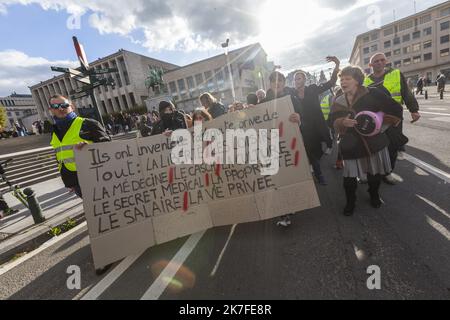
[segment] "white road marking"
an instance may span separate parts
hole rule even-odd
[[[123,261],[112,270],[99,282],[88,292],[80,300],[95,300],[108,288],[128,269],[145,251],[145,250],[137,254],[138,255],[129,256],[123,260]]]
[[[236,227],[237,226],[236,224],[232,226],[229,236],[219,256],[214,268],[213,269],[210,275],[210,277],[214,277],[216,273],[221,261],[226,250],[233,235]]]
[[[428,114],[432,115],[445,116],[450,116],[450,114],[448,113],[437,113],[433,112],[419,111],[420,114]]]
[[[424,170],[443,180],[447,183],[450,183],[450,174],[447,173],[431,165],[427,164],[427,163],[416,158],[410,155],[405,153],[404,156],[405,160],[409,161],[410,162]]]
[[[445,227],[428,216],[426,214],[425,218],[426,216],[427,223],[431,226],[448,240],[450,241],[450,231]]]
[[[449,109],[444,108],[433,108],[429,107],[431,108],[425,108],[426,110],[435,111],[445,111]]]
[[[34,250],[20,258],[10,263],[7,263],[0,267],[0,276],[11,270],[16,267],[37,255],[38,254],[56,244],[61,241],[80,230],[86,228],[87,224],[88,223],[84,222],[79,225],[65,233],[59,236],[54,237],[43,244],[38,248]]]
[[[447,117],[440,117],[430,118],[429,120],[435,121],[448,122],[450,123],[450,115]]]
[[[416,194],[416,196],[438,211],[439,212],[443,214],[445,216],[450,219],[450,214],[445,210],[441,208],[436,204],[429,200],[421,196]]]
[[[191,235],[174,257],[161,273],[155,281],[145,293],[140,300],[157,300],[162,294],[165,290],[169,283],[168,279],[172,279],[176,274],[184,262],[196,246],[207,230]]]

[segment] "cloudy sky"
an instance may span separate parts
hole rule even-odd
[[[314,2],[294,0],[78,0],[0,0],[0,96],[7,95],[13,91],[24,93],[30,92],[27,87],[52,76],[50,65],[69,66],[77,65],[71,38],[75,34],[85,46],[88,59],[92,61],[115,52],[121,48],[136,52],[179,65],[183,65],[224,52],[219,45],[229,37],[231,49],[255,42],[260,42],[272,60],[286,72],[299,67],[312,71],[326,70],[331,65],[324,65],[324,56],[335,55],[344,61],[349,58],[356,35],[368,31],[379,21],[382,25],[393,21],[393,9],[399,19],[414,13],[414,0],[318,0]],[[416,0],[417,12],[444,1],[429,0]]]

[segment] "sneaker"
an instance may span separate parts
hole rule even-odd
[[[357,180],[359,184],[366,184],[368,183],[367,178],[359,178],[358,176]]]
[[[392,185],[396,185],[396,181],[394,177],[393,178],[392,174],[390,174],[385,176],[381,179],[387,184]]]
[[[398,154],[398,155],[397,159],[401,161],[401,160],[405,160],[405,153],[403,151],[399,151]]]
[[[283,217],[282,219],[277,222],[277,226],[286,227],[287,227],[291,225],[291,221],[289,217]]]

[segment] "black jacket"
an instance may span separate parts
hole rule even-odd
[[[218,103],[214,103],[209,109],[208,107],[208,111],[212,117],[214,119],[218,117],[227,113],[227,111],[225,107],[222,104]]]
[[[286,87],[283,93],[280,97],[290,95],[294,107],[294,111],[301,116],[301,123],[300,130],[301,130],[307,154],[310,161],[317,160],[323,155],[322,146],[321,142],[325,142],[330,148],[332,145],[330,134],[322,113],[318,96],[321,90],[327,91],[328,89],[314,85],[305,88],[305,99],[300,100],[295,90],[296,89]],[[273,91],[269,88],[266,98],[262,102],[272,101],[275,97]]]
[[[166,123],[165,124],[163,120],[158,121],[153,127],[151,134],[152,136],[161,134],[168,130],[174,131],[178,129],[185,129],[188,127],[187,126],[184,114],[176,110],[173,114],[173,119],[169,122],[171,123]]]
[[[385,123],[394,123],[398,124],[402,119],[403,109],[404,108],[383,91],[376,88],[369,88],[361,87],[352,105],[350,107],[345,95],[339,96],[335,101],[332,106],[330,114],[330,120],[333,124],[340,137],[339,146],[342,155],[345,160],[362,158],[367,157],[380,151],[389,145],[389,140],[384,132],[372,137],[363,137],[353,128],[348,128],[344,127],[342,122],[349,114],[352,119],[360,112],[364,111],[381,112],[385,113]]]
[[[80,135],[81,138],[86,140],[93,141],[94,143],[111,141],[110,136],[106,132],[102,125],[97,121],[92,119],[86,118],[81,128]],[[80,185],[77,176],[77,172],[74,172],[67,170],[63,163],[61,171],[61,176],[64,183],[67,188],[69,188]],[[53,124],[53,131],[60,140],[61,141],[69,129],[73,121],[68,122],[66,126],[58,128],[59,127]]]

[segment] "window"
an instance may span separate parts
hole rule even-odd
[[[195,79],[196,85],[198,89],[201,93],[199,94],[203,93],[204,89],[203,75],[200,73],[195,75]]]
[[[388,28],[390,29],[385,29],[384,32],[384,36],[388,36],[393,34],[394,30],[393,32],[393,28]]]
[[[426,53],[428,54],[424,54],[424,61],[428,61],[432,59],[432,53]]]
[[[410,34],[407,34],[402,37],[402,42],[405,42],[410,41]]]
[[[440,56],[442,57],[449,56],[450,52],[450,49],[447,48],[447,49],[440,50]]]
[[[104,114],[108,114],[106,105],[104,100],[102,100],[101,103],[103,110]]]
[[[447,43],[450,41],[450,36],[448,35],[444,35],[446,36],[442,36],[440,39],[440,43],[442,44]]]
[[[187,93],[186,90],[184,79],[179,79],[177,82],[180,95],[183,97],[185,97],[186,93]]]
[[[120,74],[118,71],[116,74],[115,72],[116,83],[120,89],[122,86],[122,81],[120,75]],[[116,60],[113,60],[112,62],[112,66],[113,68],[117,69],[117,64]]]
[[[429,28],[425,28],[423,31],[424,36],[427,36],[432,34],[432,27],[427,27]]]
[[[400,24],[399,29],[401,31],[403,31],[409,29],[413,27],[413,20],[410,20],[410,21]]]
[[[370,40],[369,36],[365,36],[363,39],[363,43],[368,43]]]
[[[401,67],[401,61],[395,61],[394,64],[394,68],[398,68]]]
[[[368,54],[370,52],[369,49],[370,51],[369,47],[367,47],[363,49],[363,53],[366,54]]]
[[[419,43],[417,44],[413,44],[412,47],[412,51],[415,52],[420,51],[421,47],[421,44]]]
[[[372,45],[371,48],[371,52],[374,52],[378,50],[378,46],[376,45]]]
[[[421,56],[414,56],[413,58],[413,62],[414,64],[422,62],[421,61]]]
[[[420,24],[422,24],[427,23],[431,21],[431,14],[430,14],[420,17]]]
[[[440,16],[442,17],[450,15],[450,7],[448,8],[444,8],[446,9],[441,10],[441,12]]]
[[[186,80],[187,80],[187,84],[189,92],[191,97],[195,90],[195,86],[194,79],[192,76],[188,76]]]
[[[125,82],[125,83],[126,86],[130,85],[129,75],[128,74],[127,70],[126,65],[123,58],[121,56],[118,60],[121,68],[122,69]]]
[[[135,98],[133,93],[129,93],[130,100],[133,107],[137,105]]]
[[[411,52],[411,47],[409,46],[405,47],[403,49],[403,54],[407,54]]]
[[[211,71],[208,71],[204,73],[206,82],[207,82],[207,89],[208,91],[212,91],[214,88],[214,82],[213,78],[212,73]]]
[[[112,105],[112,100],[110,99],[108,99],[108,105],[110,109],[110,110],[114,111],[113,104]]]
[[[120,102],[119,97],[115,97],[114,99],[115,99],[116,104],[119,109],[119,110],[123,110],[122,109],[120,105]]]
[[[406,65],[404,66],[409,65],[411,64],[411,58],[408,58],[403,60],[403,65]]]
[[[7,114],[8,117],[11,117],[12,116],[11,112],[8,111]]]
[[[377,40],[378,38],[378,33],[372,33],[371,36],[371,41]]]
[[[392,53],[391,55],[391,52],[385,52],[385,56],[387,57],[391,57]]]
[[[174,81],[173,81],[169,83],[169,89],[171,94],[173,95],[177,94],[177,90],[176,85]]]
[[[219,89],[223,89],[225,84],[223,72],[221,69],[216,69],[215,72],[216,82],[218,86]]]
[[[125,95],[122,95],[122,100],[125,107],[125,109],[129,109],[128,103]]]
[[[384,48],[387,48],[391,47],[391,41],[388,41],[384,42]]]
[[[421,31],[416,31],[414,32],[413,33],[413,39],[417,39],[420,38],[421,34]]]
[[[365,58],[364,60],[364,64],[367,65],[369,64],[370,60],[370,58]]]
[[[450,28],[450,21],[446,21],[446,22],[441,23],[440,28],[441,31],[446,30]]]
[[[395,37],[393,40],[393,44],[396,45],[400,44],[400,37]]]
[[[425,49],[433,47],[432,46],[432,42],[430,39],[429,41],[425,41],[423,44],[423,48]]]

